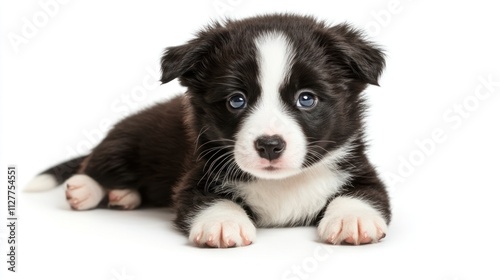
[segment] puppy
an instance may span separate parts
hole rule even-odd
[[[48,169],[33,180],[27,190],[42,190],[64,183],[68,202],[73,210],[86,210],[105,206],[121,209],[134,209],[138,207],[173,207],[177,214],[175,224],[197,246],[230,247],[250,245],[256,239],[256,227],[317,226],[320,240],[334,244],[363,244],[376,242],[385,236],[391,216],[389,201],[384,185],[365,153],[362,116],[365,108],[361,94],[368,84],[376,85],[385,63],[382,51],[363,37],[362,33],[346,24],[329,26],[310,17],[279,14],[211,24],[199,32],[195,38],[183,45],[167,48],[161,60],[162,84],[177,78],[188,89],[184,95],[142,111],[119,122],[90,154]]]

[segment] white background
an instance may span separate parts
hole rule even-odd
[[[333,23],[348,22],[367,31],[370,38],[385,48],[388,56],[387,65],[379,86],[367,88],[366,95],[371,107],[367,120],[370,156],[388,183],[393,201],[394,218],[386,239],[380,244],[359,247],[322,245],[317,239],[314,228],[258,229],[258,242],[246,248],[222,250],[193,248],[172,226],[173,213],[163,209],[124,212],[101,210],[73,213],[66,204],[62,188],[35,194],[18,193],[18,273],[8,272],[6,266],[6,189],[1,190],[1,232],[0,279],[197,279],[373,279],[437,279],[442,280],[499,279],[498,256],[500,249],[498,160],[500,156],[500,71],[499,10],[493,1],[399,1],[271,1],[228,0],[183,1],[72,1],[47,8],[42,4],[55,1],[3,1],[0,8],[1,178],[5,187],[7,164],[16,164],[19,170],[18,186],[22,187],[36,174],[51,165],[88,150],[101,138],[110,125],[127,113],[184,91],[175,81],[160,87],[157,82],[159,58],[164,47],[180,44],[193,37],[194,32],[211,20],[226,17],[238,18],[269,12],[296,12],[310,14]],[[485,89],[481,79],[494,81],[495,85]]]

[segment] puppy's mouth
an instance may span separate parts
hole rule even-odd
[[[265,172],[280,172],[280,171],[288,169],[285,163],[284,165],[281,159],[273,160],[269,160],[260,158],[259,160],[255,161],[255,163],[254,168]]]
[[[248,166],[242,167],[242,169],[259,178],[264,179],[283,179],[292,176],[301,172],[301,168],[294,168],[285,164],[281,160],[271,161],[261,159],[254,162],[253,166]]]
[[[271,163],[263,164],[263,167],[259,168],[263,171],[266,172],[273,174],[283,172],[287,170],[289,168],[284,168],[280,163],[270,162]]]
[[[268,166],[263,168],[264,170],[272,172],[273,171],[279,170],[280,169],[271,165]]]

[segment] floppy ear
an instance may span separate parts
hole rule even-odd
[[[176,78],[181,76],[187,72],[194,67],[204,53],[203,42],[199,37],[183,45],[172,47],[167,48],[164,53],[161,60],[161,68],[162,74],[160,82],[167,83]]]
[[[167,48],[164,53],[161,60],[161,68],[162,74],[160,82],[167,83],[172,80],[179,77],[182,84],[186,86],[190,81],[194,81],[198,77],[195,77],[205,70],[199,67],[206,67],[211,54],[213,53],[213,50],[219,47],[224,43],[224,39],[226,32],[220,23],[214,23],[198,33],[196,38],[183,45]]]
[[[344,62],[352,72],[354,77],[365,83],[376,85],[378,85],[378,80],[385,66],[384,52],[381,49],[365,39],[363,34],[359,31],[346,24],[340,24],[328,29],[327,36],[329,37],[328,52]]]

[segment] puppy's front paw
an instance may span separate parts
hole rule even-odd
[[[384,237],[387,230],[387,225],[384,219],[379,212],[369,204],[359,199],[346,197],[338,197],[332,201],[325,212],[325,214],[318,227],[318,232],[321,240],[328,243],[337,244],[346,243],[355,245],[371,243],[377,242]]]
[[[238,205],[230,201],[219,201],[203,210],[201,210],[193,220],[189,236],[190,241],[199,246],[204,246],[220,248],[226,248],[250,245],[255,239],[256,235],[256,228],[243,209]]]
[[[72,209],[77,210],[86,210],[90,209],[95,208],[104,197],[105,193],[102,187],[94,180],[90,177],[86,175],[82,174],[78,174],[73,176],[67,180],[64,184],[66,185],[66,198]]]

